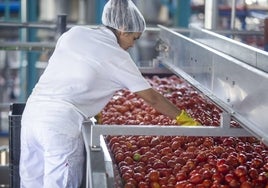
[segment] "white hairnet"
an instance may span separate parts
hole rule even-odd
[[[131,0],[109,0],[104,7],[102,15],[102,24],[121,31],[128,32],[142,32],[146,29],[146,24],[144,18],[138,9],[135,5]]]

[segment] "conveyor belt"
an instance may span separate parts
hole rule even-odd
[[[159,43],[160,55],[158,58],[162,64],[174,73],[182,77],[206,95],[228,113],[235,119],[240,122],[243,127],[265,143],[268,144],[268,130],[267,126],[268,118],[268,96],[266,91],[268,87],[268,73],[256,67],[252,66],[252,62],[245,63],[246,59],[242,60],[231,55],[210,47],[197,41],[162,26],[158,26],[161,28],[160,35],[161,42]],[[227,50],[231,53],[233,49],[239,51],[239,45],[233,43],[226,39],[222,45],[222,49],[227,45],[229,49]],[[268,62],[268,57],[267,53],[260,53],[258,50],[258,54],[255,58],[256,64],[261,65],[260,61]],[[220,40],[210,41],[211,42],[221,42]],[[244,45],[242,50],[240,51],[245,52]],[[251,47],[245,50],[250,51]],[[256,55],[256,51],[251,53]],[[260,66],[264,69],[266,66]]]
[[[130,125],[126,126],[114,125],[108,125],[96,126],[90,121],[84,122],[83,131],[87,152],[87,164],[86,187],[105,187],[110,188],[114,187],[115,175],[112,160],[108,152],[102,135],[169,135],[208,136],[249,136],[254,135],[268,144],[266,122],[268,122],[268,117],[258,116],[267,113],[268,102],[266,93],[264,92],[268,85],[268,78],[266,73],[236,58],[200,43],[161,26],[160,35],[162,42],[160,42],[161,49],[160,55],[157,60],[163,64],[169,71],[182,77],[198,89],[217,104],[225,111],[222,115],[221,127],[211,127],[207,126],[201,127],[184,127],[174,126],[166,127],[151,125],[142,126]],[[242,124],[244,129],[229,127],[231,117],[236,119]],[[20,116],[19,118],[15,112],[10,119],[15,124],[19,125],[20,121]],[[160,71],[152,72],[152,69],[143,69],[142,72],[149,73],[157,73]],[[14,174],[13,182],[19,182],[19,177]],[[257,100],[250,100],[251,97]],[[14,146],[11,151],[14,152]]]

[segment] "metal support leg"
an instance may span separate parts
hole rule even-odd
[[[86,174],[86,188],[96,188],[100,187],[105,188],[113,188],[114,186],[114,179],[113,164],[109,153],[103,137],[98,136],[98,141],[101,141],[99,145],[93,145],[91,144],[92,136],[92,127],[97,126],[92,122],[88,121],[84,123],[82,128],[83,136],[84,141],[86,149],[86,161],[87,165]]]
[[[267,17],[264,21],[264,50],[267,51],[268,51],[268,19]]]
[[[57,31],[58,35],[59,35],[63,34],[66,30],[67,20],[67,15],[63,14],[59,15],[58,14],[57,25]]]

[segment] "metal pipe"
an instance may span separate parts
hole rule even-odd
[[[0,50],[4,50],[15,51],[19,50],[20,51],[38,51],[53,50],[55,46],[55,43],[53,42],[0,42]]]
[[[0,28],[9,29],[13,29],[13,28],[17,29],[24,28],[28,28],[45,29],[50,29],[52,30],[56,28],[56,25],[54,24],[46,24],[34,23],[24,22],[20,23],[8,22],[0,22]]]
[[[55,42],[0,42],[0,50],[11,51],[18,51],[16,50],[25,51],[40,51],[53,50],[55,46]],[[250,35],[263,36],[263,32],[259,31],[233,31],[225,30],[227,31],[221,30],[215,30],[215,33],[226,35]],[[191,30],[187,29],[174,28],[173,31],[180,33],[189,33],[190,31]],[[152,32],[159,32],[159,28],[147,28],[146,32],[147,31]],[[267,41],[266,44],[268,44],[268,36],[266,40]],[[94,28],[97,26],[92,26],[90,27]],[[267,32],[268,30],[268,29],[266,30]]]
[[[22,22],[27,22],[27,0],[21,0],[21,18]],[[22,29],[21,34],[21,41],[26,41],[27,39],[27,31],[26,29]]]
[[[236,0],[232,0],[231,15],[231,19],[230,28],[233,30],[235,28],[235,24],[236,12]]]
[[[25,22],[21,23],[7,22],[0,22],[0,28],[7,29],[11,29],[30,28],[43,29],[56,30],[57,26],[56,24],[49,24],[35,23]],[[258,31],[238,30],[223,30],[211,29],[210,31],[221,34],[226,35],[234,34],[235,35],[254,35],[263,36],[263,32],[262,31]],[[184,34],[190,33],[190,29],[189,28],[171,27],[170,28],[170,29],[180,33],[186,33]],[[96,28],[100,26],[99,25],[95,25],[77,24],[66,24],[66,28],[67,30],[72,27],[75,26],[79,25],[83,26],[82,25],[92,28]],[[159,32],[161,28],[157,27],[148,27],[147,26],[146,31],[153,32]]]
[[[20,69],[20,75],[19,73],[20,81],[20,90],[25,92],[21,92],[19,98],[23,99],[23,101],[26,97],[27,93],[29,93],[30,92],[28,88],[29,84],[28,85],[29,78],[28,73],[27,73],[29,69],[27,70],[28,66],[25,70],[26,71],[22,71],[22,69]],[[28,6],[27,0],[21,0],[21,21],[24,22],[28,22]],[[20,39],[19,37],[20,42],[26,42],[28,41],[28,37],[27,37],[29,32],[30,31],[25,28],[22,28],[19,32]],[[21,55],[20,63],[23,64],[26,62],[28,63],[28,59],[29,57],[27,53],[20,53]]]
[[[189,24],[189,19],[191,15],[191,4],[190,0],[177,0],[177,5],[176,9],[175,18],[174,23],[175,21],[176,26],[183,27],[187,28]]]
[[[5,0],[5,6],[6,4],[4,12],[5,18],[6,19],[8,20],[10,17],[10,1],[9,0]]]
[[[78,23],[82,24],[86,23],[86,5],[85,0],[79,0],[78,4],[79,2],[79,16]]]
[[[59,35],[63,34],[66,30],[67,26],[66,28],[67,24],[67,15],[65,14],[60,14],[62,15],[58,15],[57,24],[57,34]]]
[[[206,29],[216,29],[217,27],[218,14],[218,10],[217,6],[218,4],[218,0],[206,0],[205,3],[205,24],[204,24]]]
[[[0,42],[0,50],[13,51],[38,51],[53,50],[55,46],[55,42]],[[249,32],[243,33],[238,32],[237,34],[244,35],[252,35],[253,33]],[[228,34],[230,32],[221,32],[224,34]],[[256,35],[262,35],[259,33],[254,33]]]

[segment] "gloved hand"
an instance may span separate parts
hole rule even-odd
[[[177,125],[178,124],[184,126],[197,126],[201,125],[200,123],[196,121],[188,115],[186,111],[185,110],[181,110],[181,112],[176,118]]]
[[[97,114],[94,118],[96,119],[97,123],[98,124],[102,124],[102,116],[101,112]]]

